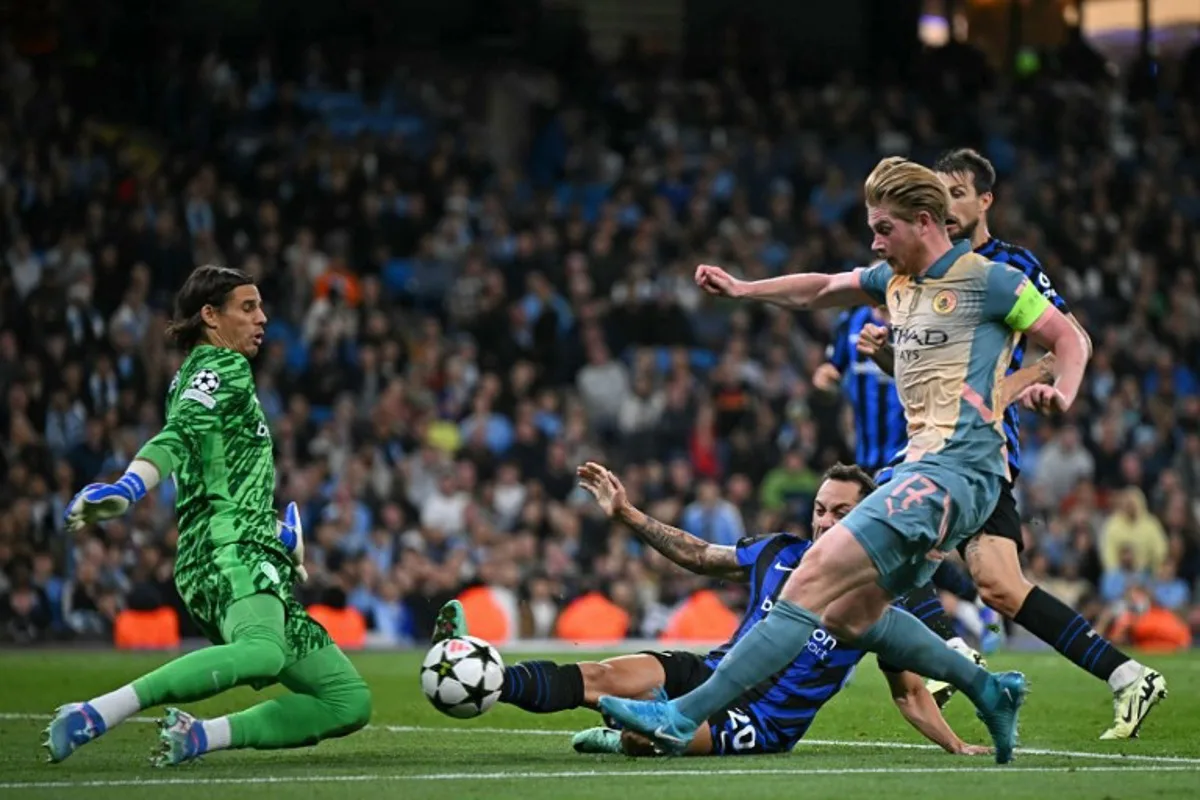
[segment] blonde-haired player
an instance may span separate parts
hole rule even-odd
[[[790,662],[819,626],[903,669],[951,683],[972,700],[994,741],[999,764],[1012,760],[1018,710],[1027,689],[1021,673],[991,674],[949,649],[940,638],[911,615],[888,606],[892,599],[924,584],[948,552],[980,529],[995,507],[1007,470],[1000,420],[1002,383],[1013,344],[1023,332],[1055,354],[1056,383],[1026,388],[1020,398],[1031,409],[1064,411],[1078,394],[1088,356],[1087,344],[1077,329],[1038,292],[1020,272],[973,254],[967,241],[952,245],[945,228],[951,199],[936,172],[900,157],[881,160],[864,184],[873,249],[884,263],[838,275],[797,274],[756,282],[738,281],[719,267],[703,265],[696,270],[696,283],[712,294],[769,301],[797,309],[886,302],[892,323],[897,385],[909,421],[910,441],[905,462],[896,468],[892,482],[874,492],[820,540],[792,574],[771,612],[731,650],[704,686],[668,703],[600,698],[600,708],[623,725],[646,734],[667,751],[685,749],[700,721]]]

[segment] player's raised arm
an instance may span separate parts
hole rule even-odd
[[[650,517],[629,503],[625,489],[616,475],[600,464],[589,462],[578,468],[577,472],[581,485],[591,494],[608,517],[619,521],[634,532],[641,541],[652,547],[674,563],[694,573],[732,580],[749,580],[749,570],[739,562],[736,548],[715,545]]]
[[[981,755],[991,753],[991,748],[964,743],[953,730],[945,719],[935,700],[925,687],[923,680],[912,672],[890,672],[885,670],[884,674],[889,685],[894,703],[906,720],[924,736],[950,753],[962,755]]]
[[[694,274],[694,281],[709,294],[734,298],[758,300],[794,309],[807,309],[849,306],[882,301],[883,289],[878,287],[878,275],[874,273],[881,267],[890,275],[890,270],[884,265],[837,274],[801,273],[754,281],[745,281],[735,278],[721,267],[710,265],[699,265]],[[886,289],[886,277],[881,284]]]

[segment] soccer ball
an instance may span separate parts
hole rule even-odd
[[[421,670],[421,682],[422,690],[433,706],[446,715],[460,719],[477,717],[491,708],[499,697],[503,683],[504,666],[499,653],[486,641],[471,636],[442,640],[431,648],[424,659]]]
[[[212,395],[219,389],[220,383],[219,376],[212,370],[204,369],[197,372],[192,379],[190,387],[206,394]]]

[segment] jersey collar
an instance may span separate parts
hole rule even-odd
[[[970,242],[964,239],[954,243],[951,249],[941,257],[921,276],[917,276],[917,282],[921,282],[924,278],[939,279],[945,276],[951,266],[961,257],[971,251]]]

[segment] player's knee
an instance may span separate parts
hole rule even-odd
[[[873,621],[857,615],[847,615],[840,613],[832,613],[828,610],[821,616],[821,627],[837,639],[843,641],[851,641],[859,638],[872,626]]]
[[[344,689],[339,700],[338,716],[344,733],[350,733],[361,729],[369,723],[372,712],[372,696],[369,688],[366,683],[359,678]]]
[[[585,704],[595,705],[600,697],[608,695],[617,696],[623,696],[617,683],[614,669],[608,664],[592,662],[583,662],[578,665],[583,680]]]
[[[331,729],[322,734],[322,738],[333,738],[347,735],[363,728],[368,724],[372,713],[372,697],[369,686],[356,674],[344,680],[336,681],[317,695],[318,699],[332,712],[332,722]]]
[[[1033,586],[1018,572],[1014,574],[1004,570],[984,569],[974,576],[980,597],[984,603],[1005,617],[1011,618],[1016,615],[1029,592]]]
[[[1021,580],[1017,586],[1005,584],[995,584],[986,587],[982,584],[978,586],[981,600],[988,606],[1006,618],[1013,618],[1019,611],[1024,599],[1028,594],[1030,586]]]
[[[261,638],[251,637],[240,640],[237,644],[239,648],[238,664],[239,671],[248,677],[259,679],[273,679],[278,677],[285,667],[287,659],[286,645],[281,641],[277,641],[274,637],[265,636]]]

